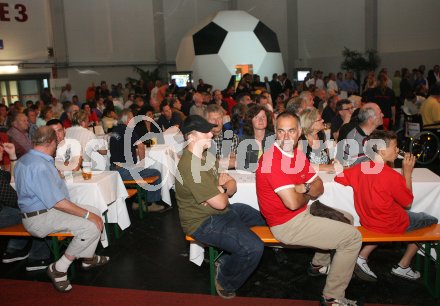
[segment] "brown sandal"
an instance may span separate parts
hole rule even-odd
[[[103,256],[95,255],[91,258],[84,258],[82,261],[82,266],[81,264],[82,269],[86,271],[106,264],[110,261],[110,258],[107,256]]]
[[[67,271],[66,273],[57,271],[55,267],[55,263],[53,263],[49,265],[47,270],[47,274],[51,280],[56,290],[60,292],[65,293],[69,292],[72,288],[70,282],[67,278]]]

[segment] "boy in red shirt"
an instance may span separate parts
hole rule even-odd
[[[367,145],[372,151],[374,156],[371,161],[361,163],[349,168],[345,169],[343,173],[335,177],[336,182],[353,188],[355,209],[359,216],[361,225],[369,230],[384,233],[401,233],[429,226],[438,223],[438,219],[422,212],[417,213],[409,211],[414,197],[412,191],[412,181],[411,177],[416,159],[413,155],[406,152],[402,164],[402,175],[390,167],[386,163],[393,163],[398,155],[397,139],[394,132],[376,130],[370,136]],[[406,251],[399,263],[392,268],[391,273],[402,278],[413,280],[420,278],[420,273],[411,269],[410,264],[418,249],[417,243],[409,243]],[[367,281],[377,281],[377,276],[370,269],[367,263],[368,257],[378,245],[368,244],[362,248],[358,257],[354,272],[360,278]]]

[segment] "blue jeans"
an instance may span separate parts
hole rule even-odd
[[[423,212],[417,212],[419,213],[408,211],[407,212],[409,217],[410,223],[406,231],[411,231],[422,228],[427,227],[433,224],[437,224],[439,220],[435,217],[430,215]]]
[[[246,204],[234,204],[229,206],[229,211],[224,214],[210,216],[191,236],[198,241],[225,251],[225,252],[219,260],[219,270],[217,280],[226,291],[235,291],[240,288],[257,266],[263,253],[264,245],[260,238],[251,231],[248,227],[260,225],[267,225],[259,212]]]
[[[31,239],[33,243],[29,252],[29,258],[32,260],[41,260],[50,258],[50,240],[32,237]],[[4,206],[0,213],[0,228],[7,227],[22,223],[22,220],[20,214],[20,210],[15,208]],[[28,238],[19,238],[17,239],[10,239],[7,245],[6,252],[11,253],[21,250],[25,249],[30,239]]]
[[[161,183],[161,174],[158,170],[149,168],[145,168],[136,167],[129,169],[132,171],[136,171],[143,178],[145,178],[153,176],[159,176],[159,179],[151,185],[159,185],[157,189],[157,190],[152,191],[148,190],[146,191],[147,197],[147,202],[159,202],[161,199],[161,188],[159,187]],[[120,167],[120,168],[111,167],[111,170],[115,170],[118,171],[123,181],[124,180],[132,180],[134,179],[128,169]]]

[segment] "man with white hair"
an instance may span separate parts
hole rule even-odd
[[[193,100],[194,104],[195,105],[191,106],[189,114],[192,115],[197,115],[202,116],[204,115],[204,111],[207,105],[203,104],[203,97],[201,93],[197,92],[193,95]]]
[[[359,124],[348,133],[346,139],[340,139],[337,146],[337,155],[336,157],[343,166],[353,166],[368,159],[364,151],[364,144],[370,134],[378,127],[383,124],[383,118],[384,116],[381,110],[377,104],[371,102],[365,104],[359,112],[358,116]]]

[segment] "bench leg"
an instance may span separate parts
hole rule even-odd
[[[110,238],[111,240],[109,233],[109,228],[108,228],[109,226],[107,214],[108,210],[106,211],[105,211],[103,215],[104,215],[105,220],[104,225],[105,228],[104,229],[106,232],[107,239],[108,241],[108,245],[111,245],[111,241]]]
[[[52,237],[52,250],[54,255],[55,261],[59,260],[61,256],[60,247],[59,241],[57,237]]]
[[[424,245],[424,249],[425,257],[424,255],[423,276],[423,280],[424,284],[430,293],[434,298],[439,298],[440,296],[440,244],[436,243],[433,247],[430,242],[426,242]],[[437,257],[434,262],[435,272],[434,280],[431,281],[429,273],[431,269],[430,270],[431,264],[431,256],[430,256],[432,246],[436,251]],[[415,259],[418,261],[420,258]]]
[[[139,216],[142,221],[144,217],[143,205],[145,205],[142,202],[142,193],[143,189],[139,186],[138,185],[136,186],[137,192],[137,199],[139,206]],[[146,203],[145,204],[146,206]]]
[[[119,227],[117,223],[114,223],[114,230],[115,238],[118,239],[120,238],[120,234]]]

